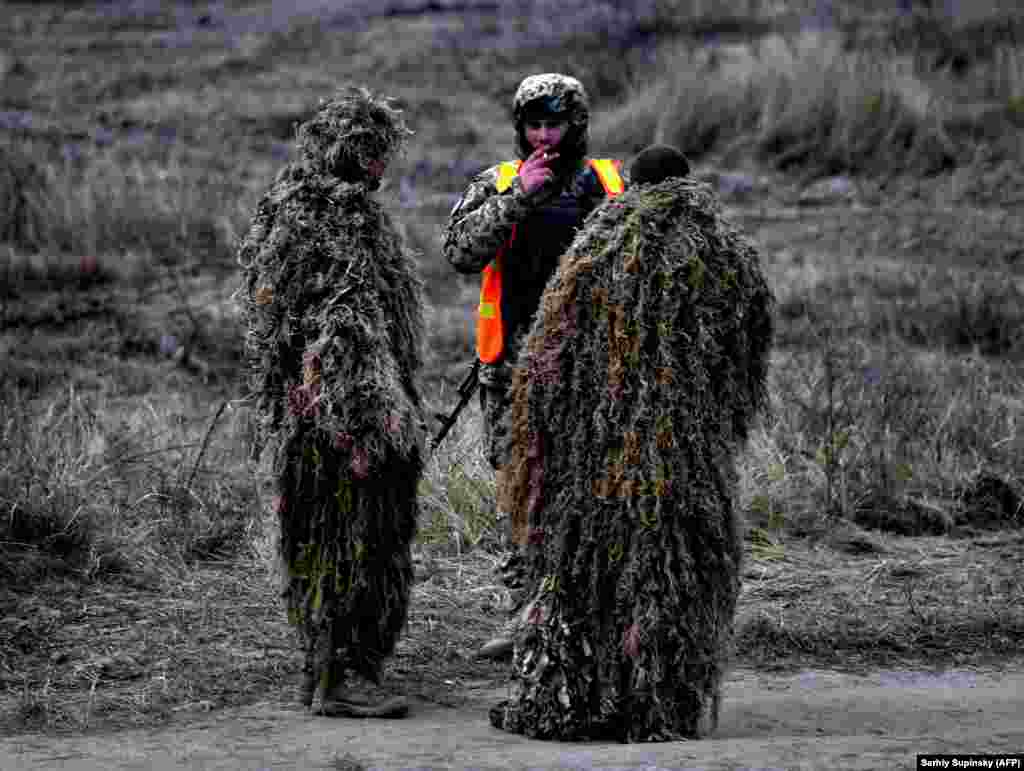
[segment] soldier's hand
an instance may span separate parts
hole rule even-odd
[[[555,175],[548,165],[558,157],[558,153],[538,147],[524,162],[519,171],[519,175],[524,192],[528,194],[533,192],[543,185],[552,180]]]

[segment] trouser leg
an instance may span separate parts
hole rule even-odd
[[[513,497],[506,468],[511,459],[510,384],[503,378],[494,377],[490,382],[481,381],[480,398],[486,455],[496,474],[496,507],[497,525],[508,533],[510,555],[499,567],[501,581],[510,592],[513,607],[510,619],[499,632],[480,649],[479,655],[488,658],[503,658],[511,653],[513,636],[518,623],[517,617],[522,607],[525,588],[525,566],[526,522],[513,505]]]
[[[483,422],[483,432],[486,456],[496,475],[496,516],[498,526],[507,530],[512,543],[519,544],[525,543],[525,530],[519,527],[518,520],[515,516],[505,470],[511,457],[510,400],[510,384],[504,377],[493,377],[489,382],[482,381],[480,387],[480,403]]]
[[[481,383],[479,391],[483,426],[484,448],[489,464],[497,471],[504,467],[509,461],[511,453],[510,419],[509,410],[510,403],[509,394],[509,384],[502,380],[492,383]]]
[[[482,383],[480,391],[481,407],[484,423],[484,435],[488,459],[495,471],[496,481],[496,515],[499,526],[508,532],[511,556],[501,567],[503,581],[513,594],[514,604],[518,604],[515,591],[522,588],[522,569],[525,564],[523,552],[526,544],[528,523],[525,511],[519,511],[515,505],[507,466],[511,459],[510,398],[510,383],[498,378],[494,383]]]

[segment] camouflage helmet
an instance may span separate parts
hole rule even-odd
[[[565,115],[569,123],[569,131],[560,146],[561,157],[555,164],[556,174],[559,169],[568,169],[583,159],[587,153],[589,113],[588,97],[582,84],[576,78],[556,73],[546,73],[527,77],[521,83],[514,98],[513,106],[516,136],[516,150],[520,159],[526,159],[533,150],[525,138],[524,123],[527,115],[535,110],[548,115]]]
[[[523,120],[526,112],[535,106],[544,112],[551,114],[566,113],[570,123],[579,127],[586,128],[589,118],[589,108],[587,94],[581,82],[573,77],[556,73],[545,73],[527,77],[521,83],[514,97],[513,108],[515,120],[517,124]]]

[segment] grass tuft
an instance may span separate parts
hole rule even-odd
[[[10,392],[0,408],[0,424],[4,433],[0,445],[0,496],[6,515],[0,523],[0,548],[5,576],[12,584],[23,584],[45,574],[71,572],[91,579],[112,573],[149,582],[200,560],[247,552],[258,533],[257,493],[240,458],[239,423],[227,430],[233,437],[211,442],[205,457],[200,456],[204,426],[189,425],[165,405],[162,411],[144,402],[125,414],[71,389],[60,396],[31,401]]]
[[[752,42],[710,46],[682,39],[660,45],[649,76],[637,75],[624,103],[599,119],[594,135],[599,143],[627,153],[652,142],[674,144],[691,156],[700,157],[713,150],[753,149],[763,159],[782,169],[794,169],[817,174],[856,172],[883,174],[901,171],[929,174],[962,165],[972,156],[972,149],[983,143],[1012,158],[1019,158],[1018,127],[1024,49],[1003,44],[992,58],[979,61],[971,73],[973,92],[987,95],[984,104],[964,97],[963,77],[948,69],[935,69],[932,60],[906,48],[873,49],[850,47],[840,30],[803,29],[800,33],[767,35]]]
[[[80,163],[55,157],[47,145],[36,142],[0,142],[1,205],[6,216],[2,239],[20,250],[90,256],[131,251],[148,253],[169,264],[195,264],[221,268],[232,264],[233,237],[238,231],[241,214],[237,205],[238,193],[224,175],[215,176],[191,165],[186,159],[172,157],[162,162],[124,159],[115,150],[97,150]]]
[[[486,461],[482,446],[481,417],[478,402],[474,398],[461,414],[458,421],[430,458],[420,484],[421,521],[418,537],[420,545],[443,554],[458,554],[477,547],[488,548],[502,546],[495,514],[495,474]],[[439,408],[447,412],[454,408],[454,403],[443,402]]]

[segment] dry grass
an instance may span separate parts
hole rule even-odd
[[[15,184],[6,187],[6,210],[11,213],[8,242],[20,251],[95,257],[121,251],[149,254],[154,263],[199,265],[209,268],[230,266],[230,248],[238,229],[237,186],[223,181],[229,177],[207,173],[190,159],[177,155],[160,161],[126,157],[116,150],[92,152],[84,163],[58,157],[44,143],[20,142],[4,147],[0,165],[35,170],[14,175]],[[39,279],[53,278],[46,271]]]
[[[366,26],[363,40],[314,34],[305,20],[276,18],[280,35],[227,16],[225,24],[241,24],[234,49],[224,50],[216,32],[193,29],[188,67],[180,71],[180,51],[166,49],[146,65],[146,77],[99,68],[92,42],[115,22],[113,43],[128,51],[171,21],[154,17],[132,25],[83,13],[49,18],[71,56],[63,74],[46,69],[38,41],[23,35],[14,57],[52,89],[54,112],[42,134],[53,139],[76,130],[78,160],[65,160],[53,143],[39,139],[16,145],[41,171],[23,198],[49,214],[18,235],[24,248],[5,258],[5,323],[34,324],[44,317],[17,307],[12,294],[33,288],[78,298],[83,285],[147,284],[162,275],[151,264],[162,259],[207,263],[236,239],[257,188],[275,168],[274,154],[350,50],[359,50],[359,69],[402,74],[395,84],[421,134],[409,155],[426,159],[431,169],[482,167],[502,145],[503,115],[488,116],[519,78],[515,47],[503,55],[498,80],[479,57],[460,63],[440,42],[457,27],[441,19],[426,78],[442,78],[463,67],[463,84],[493,84],[474,95],[470,111],[444,97],[424,105],[412,83],[424,58],[412,43],[373,48],[374,39],[393,38],[401,19]],[[1020,50],[1003,43],[973,66],[967,82],[953,86],[950,72],[929,72],[920,52],[873,54],[839,48],[841,24],[828,33],[810,29],[767,37],[749,45],[719,46],[713,54],[667,35],[644,39],[643,46],[658,53],[649,87],[637,79],[646,54],[622,58],[620,50],[602,57],[586,46],[572,53],[530,48],[531,67],[563,67],[584,72],[600,109],[619,93],[628,93],[621,109],[598,111],[595,147],[631,147],[653,138],[676,141],[693,150],[722,148],[738,139],[794,161],[793,148],[808,150],[807,161],[832,167],[868,162],[903,119],[920,128],[945,113],[931,109],[965,90],[985,101],[1012,100],[1021,93]],[[831,312],[830,322],[867,334],[866,346],[895,337],[911,343],[1002,356],[1019,350],[1017,285],[931,271],[885,276],[863,271],[840,275],[803,264],[779,284],[805,288],[783,299],[783,312],[794,314],[783,331],[793,345],[821,359],[815,340],[802,325],[811,308]],[[467,354],[469,333],[459,308],[470,305],[472,290],[453,293],[450,276],[436,258],[437,231],[460,173],[415,178],[416,206],[406,212],[406,231],[424,251],[421,267],[441,304],[431,324],[432,343],[441,355],[431,365],[432,382],[440,382],[451,360]],[[478,473],[453,467],[439,471],[427,494],[431,510],[459,520],[454,529],[474,543],[486,530],[486,519],[474,519],[489,503]],[[984,427],[1005,424],[996,401],[991,420],[976,421],[991,407],[982,397],[986,383],[981,379],[963,389],[956,385],[915,411],[962,415],[957,454],[971,457],[971,420]],[[73,70],[90,95],[99,98],[107,129],[81,140],[84,116],[62,77]],[[682,26],[710,17],[711,9],[697,2],[669,7],[655,3],[639,24],[675,21]],[[779,12],[772,3],[718,5],[735,18],[774,19]],[[809,453],[822,447],[821,430],[804,415],[777,428],[806,437]],[[468,133],[443,154],[430,142],[444,137],[453,120]],[[949,250],[950,237],[978,231],[976,223],[953,232],[933,231],[930,243]],[[886,425],[865,403],[860,423]],[[327,73],[317,77],[308,65],[326,53]],[[978,242],[966,238],[954,257],[965,260]],[[46,318],[61,317],[60,305],[42,299]],[[986,224],[994,242],[1006,232],[1003,221]],[[208,185],[207,169],[238,183]],[[21,31],[33,30],[34,16],[22,9]],[[463,159],[451,157],[468,143],[477,148]],[[791,14],[810,14],[816,3],[788,9]],[[1008,385],[1002,396],[1011,407],[1018,394]],[[873,136],[872,149],[846,140]],[[234,331],[229,324],[213,334],[229,340]],[[1008,9],[991,2],[988,19]],[[141,143],[133,150],[127,140],[141,130]],[[952,476],[965,474],[971,465],[964,459]],[[459,40],[470,53],[483,43]],[[864,3],[864,10],[881,13],[883,5]],[[974,178],[970,174],[956,184],[966,190]],[[97,253],[95,269],[81,260]],[[425,30],[430,19],[409,20]],[[1003,440],[1002,458],[1015,444]],[[947,475],[932,487],[949,488]]]
[[[0,561],[0,688],[4,727],[56,729],[159,722],[191,710],[288,695],[299,666],[269,570],[275,535],[264,504],[266,476],[245,459],[249,420],[241,407],[223,414],[200,461],[200,450],[219,403],[237,398],[241,330],[226,305],[235,278],[222,270],[260,192],[289,155],[293,123],[308,116],[319,97],[350,77],[398,97],[416,133],[382,196],[417,249],[431,300],[427,386],[432,411],[449,410],[471,346],[476,284],[454,276],[439,255],[439,230],[469,175],[510,152],[509,102],[518,81],[531,71],[563,70],[581,77],[593,95],[592,151],[620,157],[653,140],[670,141],[724,169],[762,162],[788,169],[736,213],[767,255],[765,269],[780,299],[780,344],[771,373],[773,413],[754,434],[742,466],[742,506],[751,519],[750,556],[738,627],[737,657],[763,665],[815,657],[838,664],[1007,652],[1021,636],[1021,588],[1013,569],[1019,536],[898,538],[844,524],[830,515],[885,503],[897,524],[912,519],[963,532],[963,501],[979,477],[1021,484],[1021,236],[1024,69],[1014,0],[963,3],[960,18],[920,14],[894,18],[889,0],[837,4],[835,25],[801,25],[817,1],[604,3],[602,27],[579,23],[582,4],[537,4],[537,19],[475,14],[366,19],[359,25],[318,26],[307,5],[274,15],[259,5],[210,8],[212,25],[199,24],[200,9],[122,16],[19,3],[0,23],[5,52],[0,123],[3,146],[0,169],[21,168],[0,196],[9,223],[0,257]],[[466,683],[501,678],[504,670],[468,658],[502,619],[508,596],[493,574],[501,540],[493,520],[493,476],[479,452],[479,415],[475,401],[427,467],[412,614],[393,672],[429,698],[458,700]],[[810,176],[860,170],[854,206],[802,209],[788,192]],[[955,167],[930,181],[891,172],[942,168]],[[564,10],[568,23],[541,24]]]
[[[418,537],[421,544],[433,551],[454,556],[479,547],[488,550],[501,546],[495,514],[495,475],[484,455],[479,401],[475,396],[460,415],[459,420],[429,459],[420,487],[421,523]],[[453,389],[450,398],[443,390],[439,397],[440,406],[448,413],[454,408],[458,395]]]
[[[54,568],[88,579],[117,574],[143,584],[158,585],[165,579],[176,580],[195,559],[245,552],[254,530],[258,529],[257,491],[243,464],[248,429],[245,416],[232,408],[221,426],[214,423],[217,404],[202,406],[179,394],[150,395],[145,399],[100,401],[71,387],[51,401],[33,402],[11,392],[0,410],[3,433],[0,455],[0,494],[5,512],[0,532],[5,580],[15,585],[31,582]]]
[[[1024,398],[1021,388],[1020,281],[1014,272],[995,267],[1001,226],[1005,235],[1024,223],[998,216],[998,207],[964,210],[949,218],[975,233],[975,254],[969,255],[969,240],[938,243],[945,232],[956,233],[959,226],[948,223],[925,243],[898,234],[919,207],[891,209],[885,220],[840,208],[833,210],[824,227],[793,225],[802,236],[782,246],[768,265],[773,284],[778,288],[777,349],[772,368],[772,414],[748,452],[744,483],[755,520],[762,526],[771,517],[805,531],[830,510],[872,522],[872,512],[888,511],[892,526],[912,528],[916,520],[929,532],[948,532],[971,523],[963,498],[985,474],[1000,476],[1020,493],[1022,440],[1018,417]],[[907,240],[908,257],[870,257],[870,242],[879,227],[885,239]],[[940,217],[934,213],[916,221],[926,234]]]
[[[739,660],[762,666],[789,666],[802,661],[822,662],[847,668],[900,664],[955,662],[966,657],[991,658],[1017,651],[1016,642],[1024,628],[1021,600],[1024,587],[1013,564],[1022,540],[1020,535],[1004,535],[955,542],[937,538],[881,538],[876,553],[855,556],[824,549],[810,549],[785,543],[768,559],[752,562],[747,569],[737,620],[736,655]]]
[[[12,593],[0,598],[0,727],[6,731],[63,731],[163,724],[176,718],[227,706],[270,701],[298,709],[297,688],[302,660],[299,643],[285,620],[273,571],[265,561],[200,562],[156,588],[113,580],[83,584],[69,582],[52,586],[55,591]],[[472,654],[499,621],[503,589],[494,583],[494,560],[482,552],[456,559],[421,552],[417,557],[417,578],[408,626],[386,674],[410,695],[438,704],[462,704],[467,686],[496,686],[503,675],[504,665],[472,660]]]
[[[86,585],[78,596],[20,594],[6,601],[8,617],[25,621],[3,627],[5,650],[10,651],[4,667],[4,728],[62,730],[114,725],[143,725],[166,721],[178,713],[204,711],[227,704],[264,699],[279,690],[285,674],[298,672],[300,665],[283,616],[278,611],[264,571],[238,563],[229,570],[212,565],[196,568],[157,589],[132,588],[115,582]]]
[[[685,39],[659,48],[653,78],[634,85],[631,98],[597,125],[596,136],[602,144],[627,153],[650,142],[670,142],[694,157],[725,149],[732,153],[752,149],[779,168],[829,173],[905,171],[931,173],[963,164],[978,144],[992,145],[1005,157],[1019,159],[1020,100],[1024,83],[1021,78],[1024,48],[1001,44],[972,71],[970,88],[951,70],[936,70],[930,59],[912,51],[847,50],[841,31],[808,29],[795,34],[770,35],[755,42],[708,47]]]

